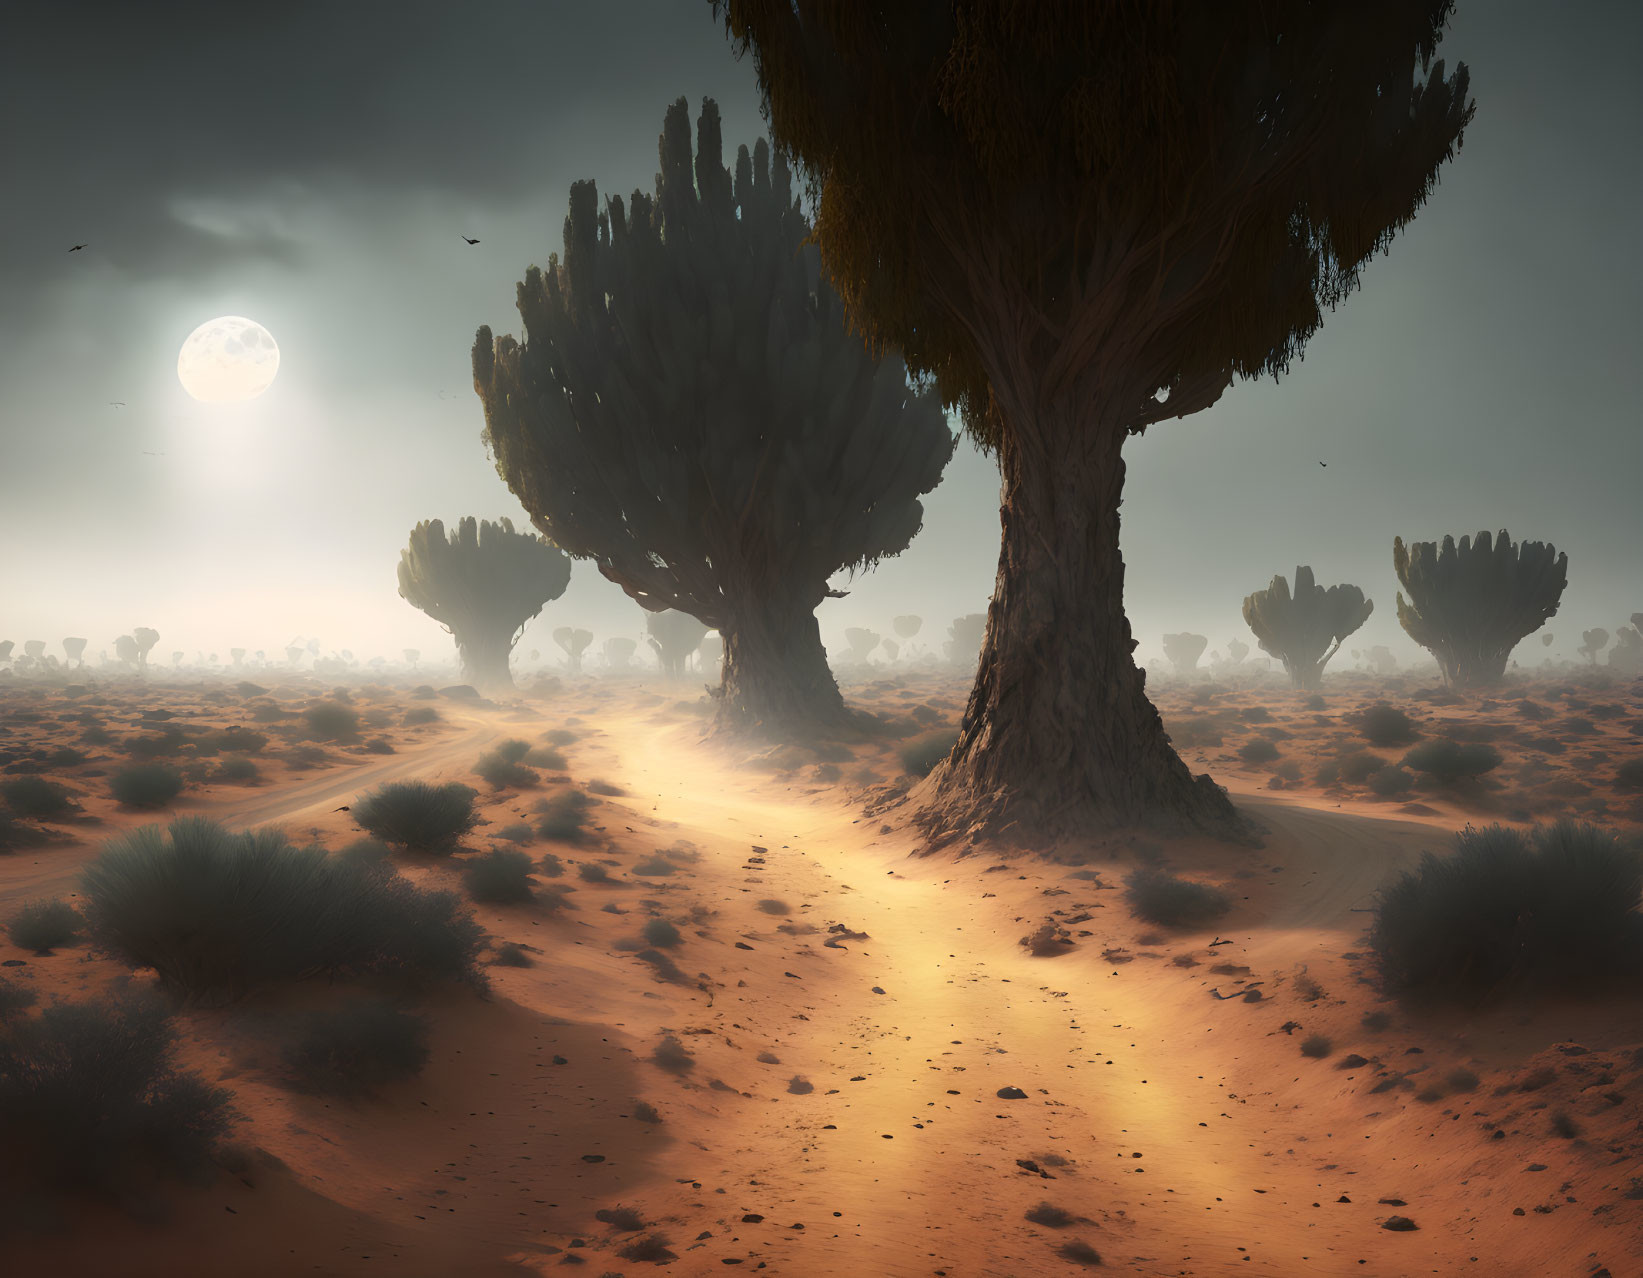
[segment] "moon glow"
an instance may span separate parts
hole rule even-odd
[[[194,399],[205,402],[225,402],[250,400],[264,393],[273,382],[280,364],[279,349],[271,334],[257,322],[241,316],[221,316],[199,326],[186,338],[179,353],[177,370],[180,383]]]

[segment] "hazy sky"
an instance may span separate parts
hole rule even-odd
[[[719,100],[728,146],[761,131],[751,67],[734,59],[704,0],[221,4],[0,2],[0,170],[6,186],[0,264],[0,638],[88,636],[93,654],[136,624],[160,630],[160,650],[278,649],[298,634],[364,655],[449,642],[395,593],[397,554],[419,518],[524,515],[486,460],[467,354],[477,324],[517,332],[514,282],[559,246],[569,183],[592,176],[606,195],[652,187],[662,112],[678,96]],[[1407,644],[1396,625],[1390,541],[1500,528],[1566,549],[1572,567],[1553,652],[1572,653],[1582,627],[1616,625],[1643,606],[1643,249],[1643,6],[1619,1],[1464,0],[1443,54],[1470,64],[1478,115],[1430,203],[1321,332],[1290,378],[1235,386],[1214,409],[1131,442],[1124,526],[1130,611],[1145,658],[1166,630],[1200,629],[1216,648],[1241,635],[1241,597],[1306,561],[1324,582],[1355,581],[1377,604],[1354,645]],[[917,611],[937,634],[955,614],[985,610],[997,559],[996,469],[964,444],[910,549],[822,607],[823,635]],[[199,405],[177,384],[176,351],[193,327],[221,313],[250,315],[276,335],[284,363],[273,389],[247,406]],[[574,621],[603,635],[639,633],[638,606],[581,564],[565,597],[547,608],[520,646],[548,649],[552,627]]]

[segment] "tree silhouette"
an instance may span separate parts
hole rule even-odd
[[[593,636],[591,631],[567,626],[555,628],[552,635],[553,640],[566,653],[568,670],[579,672],[582,667],[582,654],[592,642]]]
[[[515,531],[510,520],[480,522],[466,516],[448,536],[441,520],[423,521],[413,529],[398,568],[399,595],[443,625],[455,637],[464,680],[482,690],[512,688],[509,656],[526,623],[540,612],[545,603],[560,596],[570,581],[570,557],[541,537]]]
[[[561,260],[530,269],[518,293],[525,343],[480,329],[473,351],[474,374],[499,472],[542,530],[575,556],[587,558],[647,610],[684,610],[724,636],[720,722],[777,728],[839,720],[845,714],[814,616],[836,572],[863,568],[904,550],[922,523],[920,496],[936,485],[954,445],[937,398],[911,389],[900,357],[875,355],[844,324],[842,302],[823,279],[783,161],[762,142],[737,152],[734,175],[723,166],[718,109],[704,101],[693,158],[688,110],[682,98],[666,114],[655,195],[611,200],[603,210],[593,182],[572,185]]]
[[[634,639],[623,636],[608,637],[602,645],[607,667],[614,670],[629,670],[638,644]]]
[[[1164,635],[1162,640],[1164,652],[1177,674],[1183,675],[1191,673],[1197,669],[1197,664],[1208,645],[1207,637],[1196,633],[1182,632]]]
[[[1513,646],[1555,614],[1567,580],[1567,554],[1558,554],[1550,543],[1527,542],[1514,546],[1505,529],[1493,541],[1486,530],[1458,542],[1446,535],[1441,544],[1420,541],[1406,548],[1400,536],[1394,538],[1393,565],[1410,601],[1397,595],[1398,619],[1404,630],[1418,644],[1434,653],[1446,683],[1456,687],[1488,686],[1502,679]]]
[[[1597,627],[1582,632],[1583,645],[1576,650],[1581,654],[1588,656],[1590,662],[1594,667],[1597,663],[1597,656],[1608,645],[1611,636],[1605,627]]]
[[[690,614],[676,610],[666,610],[659,612],[648,612],[646,619],[647,640],[657,656],[662,673],[671,678],[678,678],[683,676],[692,657],[701,645],[708,630],[706,625]]]
[[[1295,572],[1295,589],[1292,597],[1286,578],[1276,574],[1267,589],[1250,594],[1243,602],[1243,617],[1256,636],[1261,649],[1281,660],[1296,689],[1314,689],[1320,686],[1325,665],[1338,652],[1345,638],[1360,629],[1373,610],[1373,603],[1365,598],[1361,589],[1353,585],[1317,586],[1310,566],[1298,566]]]
[[[920,822],[935,841],[1005,828],[1048,837],[1150,819],[1246,834],[1224,791],[1186,771],[1146,696],[1124,607],[1119,525],[1126,437],[1212,405],[1235,377],[1283,373],[1372,258],[1420,208],[1471,115],[1466,71],[1432,63],[1451,0],[1392,0],[1355,8],[1291,0],[1256,3],[1097,4],[1084,0],[714,0],[737,47],[752,53],[772,135],[810,174],[822,261],[870,341],[902,352],[915,373],[932,377],[977,439],[996,451],[1002,474],[1002,545],[983,654],[955,750],[924,784]]]
[[[136,647],[136,664],[139,670],[146,670],[148,666],[148,656],[157,643],[160,637],[157,631],[147,627],[137,627],[130,633]]]

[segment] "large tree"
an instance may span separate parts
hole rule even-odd
[[[548,541],[532,534],[516,532],[510,519],[480,522],[466,516],[448,536],[442,520],[423,521],[413,529],[398,568],[399,594],[445,627],[455,638],[464,680],[482,690],[505,690],[514,687],[508,660],[526,623],[540,613],[545,603],[561,596],[568,585],[571,569],[569,556]]]
[[[1549,543],[1529,542],[1514,544],[1504,528],[1492,539],[1489,531],[1480,531],[1475,538],[1445,536],[1441,543],[1417,542],[1406,547],[1400,536],[1394,538],[1394,568],[1408,597],[1397,595],[1398,620],[1410,638],[1434,654],[1446,684],[1459,688],[1494,685],[1502,679],[1513,647],[1556,614],[1567,579],[1567,556]]]
[[[655,195],[601,203],[592,181],[571,186],[562,260],[555,254],[545,271],[532,267],[517,292],[524,342],[480,328],[473,352],[474,373],[498,470],[541,529],[574,555],[587,558],[646,609],[685,611],[724,636],[720,721],[781,729],[840,720],[845,712],[813,615],[839,570],[856,570],[904,550],[922,523],[920,496],[935,487],[954,446],[939,400],[911,388],[901,358],[875,355],[846,326],[841,301],[821,276],[785,163],[761,141],[738,151],[733,174],[724,166],[718,108],[704,101],[693,157],[689,113],[683,98],[666,112]]]
[[[1324,667],[1339,650],[1345,638],[1358,630],[1373,612],[1373,604],[1356,585],[1342,584],[1325,588],[1317,585],[1311,566],[1297,566],[1293,596],[1285,577],[1276,574],[1267,589],[1252,593],[1243,601],[1243,615],[1263,651],[1281,660],[1296,689],[1317,689],[1321,684]]]
[[[925,784],[923,822],[935,838],[1007,828],[1042,835],[1159,818],[1224,831],[1241,825],[1223,791],[1181,764],[1145,691],[1124,609],[1119,517],[1126,437],[1213,405],[1234,378],[1283,373],[1359,273],[1421,206],[1471,114],[1464,66],[1448,77],[1432,58],[1451,6],[1448,0],[1393,0],[1357,7],[1298,0],[1198,0],[1152,4],[1051,0],[715,0],[737,47],[752,52],[774,139],[809,171],[822,261],[859,327],[935,381],[977,439],[996,450],[1002,473],[1002,548],[981,663],[954,751]]]

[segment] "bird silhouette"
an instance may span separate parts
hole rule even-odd
[[[1327,463],[1320,461],[1319,463],[1320,467],[1327,467]]]
[[[336,812],[346,812],[351,810],[349,805],[345,805],[333,810]]]
[[[464,235],[459,236],[470,246],[476,245],[480,243],[480,240],[468,237]]]
[[[88,247],[86,244],[77,244],[68,250],[69,253],[80,251]]]
[[[126,406],[125,401],[111,401],[110,406],[118,407],[122,408]]]

